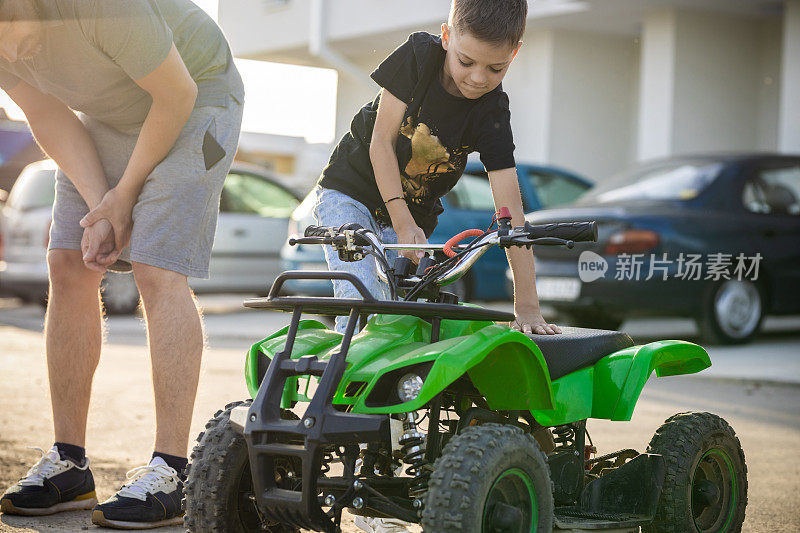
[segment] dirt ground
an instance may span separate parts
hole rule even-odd
[[[749,501],[744,531],[757,533],[800,532],[800,463],[796,458],[800,443],[800,387],[685,378],[651,379],[630,423],[591,421],[589,430],[601,453],[629,447],[643,450],[656,428],[671,414],[689,409],[712,411],[724,416],[736,430],[745,451],[749,473]],[[106,346],[96,375],[88,428],[87,447],[101,500],[108,497],[122,484],[126,470],[145,462],[151,452],[154,420],[148,362],[143,344],[137,341],[115,343]],[[25,446],[49,447],[53,442],[42,335],[36,332],[0,325],[0,490],[16,481],[39,456]],[[208,351],[204,360],[192,434],[197,435],[209,417],[226,403],[247,397],[242,370],[246,344],[241,346],[213,347]],[[0,515],[0,532],[101,530],[89,524],[89,512],[76,512],[36,519]],[[345,521],[345,532],[357,531],[349,515]],[[175,532],[182,528],[164,528],[158,531]]]

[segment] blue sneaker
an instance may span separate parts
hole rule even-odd
[[[145,529],[182,524],[184,512],[182,507],[183,483],[175,469],[168,466],[162,458],[154,457],[148,465],[135,468],[127,473],[128,481],[115,495],[94,508],[91,519],[94,524],[101,526],[120,529]]]
[[[92,509],[97,503],[94,481],[89,466],[88,458],[84,459],[83,464],[79,465],[68,458],[62,458],[55,446],[46,452],[37,448],[42,454],[41,459],[27,472],[26,476],[6,491],[0,498],[0,511],[7,514],[34,516],[48,515],[60,512]]]

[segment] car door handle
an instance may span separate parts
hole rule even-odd
[[[236,237],[244,237],[248,235],[248,231],[246,229],[238,228],[233,231],[233,235]]]

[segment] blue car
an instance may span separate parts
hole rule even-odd
[[[454,235],[465,229],[487,227],[495,212],[487,174],[480,163],[470,162],[467,166],[464,174],[453,189],[443,198],[444,212],[439,218],[437,227],[429,240],[434,243],[443,243]],[[593,186],[592,182],[573,173],[555,167],[520,164],[517,169],[525,213],[541,209],[560,206],[574,201]],[[508,265],[504,252],[495,246],[479,259],[468,275],[449,287],[450,291],[456,293],[463,300],[496,300],[509,299],[511,295],[504,281],[504,274]],[[290,246],[286,244],[281,251],[282,266],[286,270],[327,270],[321,246]],[[292,214],[289,225],[289,236],[301,234],[306,226],[314,224],[312,212],[315,199],[310,193]],[[325,296],[333,294],[330,281],[292,280],[283,286],[290,293]]]
[[[751,340],[758,332],[763,316],[800,313],[800,156],[760,154],[677,156],[639,166],[596,187],[571,206],[529,214],[526,218],[536,224],[564,221],[598,221],[598,243],[577,243],[573,249],[539,246],[535,249],[537,287],[540,301],[571,317],[576,325],[616,330],[624,318],[637,315],[694,317],[704,343],[737,344]]]

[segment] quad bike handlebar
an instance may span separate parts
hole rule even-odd
[[[575,242],[597,242],[597,225],[596,221],[556,223],[534,225],[527,222],[522,226],[512,228],[510,216],[507,209],[502,209],[497,214],[498,230],[469,230],[458,235],[444,244],[383,244],[372,231],[353,223],[346,224],[338,228],[312,225],[305,228],[304,237],[289,239],[289,245],[306,244],[330,245],[335,247],[343,261],[359,261],[372,254],[376,259],[379,277],[390,286],[392,298],[396,299],[398,285],[409,290],[405,299],[415,298],[424,287],[434,285],[441,287],[453,283],[463,276],[492,245],[503,247],[542,245],[562,245],[572,249]],[[427,252],[428,257],[424,257],[413,274],[409,265],[390,265],[386,254],[387,250],[415,250]],[[432,258],[435,251],[442,251],[449,257],[438,262]],[[458,240],[467,237],[475,237],[467,245],[457,245]]]

